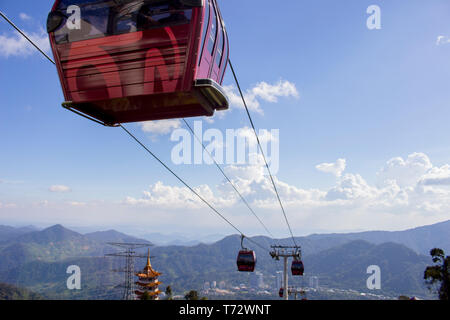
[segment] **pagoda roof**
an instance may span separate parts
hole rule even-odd
[[[156,282],[147,283],[143,283],[138,281],[138,282],[135,283],[138,285],[144,287],[153,287],[161,285],[162,283],[158,281]]]
[[[150,250],[148,250],[147,264],[141,272],[136,273],[136,277],[137,276],[141,278],[152,278],[160,276],[161,274],[153,269],[151,264],[150,257]]]

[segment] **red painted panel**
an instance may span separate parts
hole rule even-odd
[[[126,34],[59,45],[56,46],[61,62],[66,91],[66,95],[72,102],[82,102],[127,97],[132,91],[132,95],[146,95],[163,92],[171,92],[184,89],[181,87],[184,77],[184,68],[187,55],[187,45],[189,38],[189,25],[183,25]],[[135,86],[134,90],[123,90],[119,87],[140,84],[142,86]],[[78,91],[86,91],[80,95]],[[92,92],[88,92],[90,87]]]

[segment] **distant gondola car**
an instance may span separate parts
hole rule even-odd
[[[248,250],[240,250],[237,259],[237,263],[238,271],[243,272],[253,272],[255,268],[256,262],[256,255],[254,251]]]
[[[228,61],[229,49],[227,33],[216,0],[56,0],[47,22],[47,28],[65,99],[63,106],[108,125],[131,122],[200,116],[212,116],[216,110],[227,110],[229,105],[225,92],[221,86]]]
[[[291,267],[291,271],[293,276],[303,276],[304,272],[304,266],[302,261],[300,260],[293,260]]]
[[[280,288],[279,293],[279,297],[282,298],[283,298],[284,294],[284,289],[282,288]]]

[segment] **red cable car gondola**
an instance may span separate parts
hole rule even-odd
[[[291,271],[293,276],[303,276],[304,272],[304,265],[302,261],[300,260],[296,260],[294,259],[291,266]]]
[[[282,298],[283,298],[284,294],[284,289],[282,288],[280,288],[279,293],[279,297]]]
[[[253,272],[255,268],[256,262],[256,255],[254,251],[244,248],[243,245],[244,236],[242,234],[241,239],[241,244],[242,250],[239,251],[237,259],[237,263],[238,271],[241,272]]]
[[[241,250],[238,255],[237,260],[238,271],[243,272],[253,272],[255,268],[256,262],[256,256],[254,251],[248,250]]]
[[[216,110],[227,110],[229,105],[225,92],[221,86],[228,61],[229,48],[227,34],[216,0],[56,0],[47,22],[47,28],[65,99],[63,106],[75,112],[108,125],[131,122],[200,116],[212,116]]]

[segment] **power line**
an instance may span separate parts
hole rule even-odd
[[[2,17],[17,31],[27,40],[43,55],[52,63],[55,64],[54,60],[49,57],[45,52],[20,29],[5,15],[0,11],[0,16]]]
[[[295,246],[297,246],[293,232],[288,220],[285,210],[283,205],[277,188],[272,174],[265,155],[258,135],[250,113],[243,93],[241,87],[234,69],[230,59],[228,59],[233,75],[235,81],[241,96],[243,102],[251,125],[254,133],[257,140],[258,145],[264,160],[266,168],[267,168],[270,178],[272,184],[282,211],[287,225],[293,241]]]
[[[231,180],[226,174],[219,164],[217,162],[210,152],[209,152],[200,139],[195,133],[191,126],[189,125],[187,121],[183,117],[183,120],[186,125],[191,132],[197,140],[202,146],[204,150],[205,151],[206,151],[215,164],[218,169],[233,188],[235,191],[239,196],[243,202],[259,222],[270,236],[273,238],[275,238],[274,236],[250,206],[249,204],[243,196],[238,190],[234,183]]]

